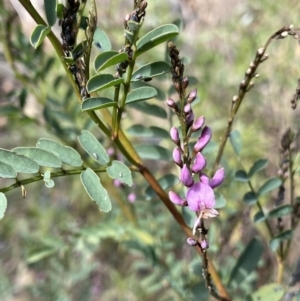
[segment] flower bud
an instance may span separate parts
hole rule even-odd
[[[188,115],[192,110],[191,106],[189,103],[184,106],[184,111],[185,115]]]
[[[195,246],[199,244],[197,240],[191,237],[187,238],[187,243],[191,246]]]
[[[168,106],[176,110],[178,109],[178,108],[174,100],[170,98],[169,97],[166,101]]]
[[[173,191],[169,191],[168,196],[169,194],[169,199],[175,204],[180,206],[184,206],[186,205],[186,201],[184,200],[178,195],[174,192]]]
[[[186,117],[186,123],[189,128],[193,123],[194,121],[194,114],[192,110]]]
[[[192,90],[189,94],[187,99],[187,103],[191,103],[196,99],[197,95],[197,89]]]
[[[195,157],[193,166],[192,167],[192,172],[197,173],[202,172],[200,171],[206,167],[206,160],[203,155],[199,152],[198,152]]]
[[[201,248],[203,251],[209,248],[209,245],[207,241],[206,240],[202,240],[200,243]]]
[[[205,121],[205,117],[203,116],[202,116],[198,118],[193,124],[191,128],[192,131],[195,132],[199,130],[203,125]]]
[[[194,184],[194,180],[193,179],[190,171],[187,165],[185,163],[181,171],[180,176],[180,180],[186,187],[190,187]]]
[[[210,141],[212,136],[212,132],[210,128],[207,126],[206,125],[202,131],[201,135],[196,143],[194,147],[194,152],[197,153],[203,149],[209,142]]]
[[[184,77],[182,80],[182,85],[183,89],[186,89],[188,87],[189,81],[188,77]]]
[[[170,131],[170,135],[173,142],[177,145],[181,144],[180,143],[179,133],[177,128],[176,127],[172,127]]]
[[[221,169],[218,169],[215,173],[213,177],[209,182],[209,186],[212,188],[214,188],[220,185],[223,181],[225,177],[225,172],[224,168],[219,168]]]
[[[173,151],[173,159],[175,163],[176,164],[180,167],[184,166],[183,165],[182,159],[181,157],[181,153],[179,147],[176,147]]]
[[[131,203],[134,203],[136,199],[136,194],[132,192],[133,193],[131,193],[127,196],[127,200]]]

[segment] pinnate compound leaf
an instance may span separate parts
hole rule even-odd
[[[33,147],[18,147],[11,150],[14,152],[20,155],[22,155],[31,159],[36,162],[41,166],[51,167],[56,168],[60,168],[62,165],[62,161],[56,156],[48,151]]]
[[[137,152],[142,159],[157,160],[171,161],[172,156],[169,150],[160,146],[156,145],[151,145],[147,144],[147,145],[142,144],[135,147],[135,148]]]
[[[172,174],[168,174],[159,179],[158,182],[163,189],[164,190],[166,190],[173,186],[179,182],[178,176]],[[145,198],[147,201],[150,200],[156,196],[156,192],[153,190],[151,186],[148,186],[145,191]]]
[[[53,26],[55,24],[56,20],[56,0],[44,0],[44,4],[46,16],[47,21],[49,26]]]
[[[243,170],[238,170],[235,174],[235,180],[241,182],[248,182],[249,178],[248,180],[248,176],[247,173]]]
[[[0,148],[0,161],[4,162],[14,168],[16,172],[30,174],[37,173],[39,170],[39,165],[34,161],[22,155],[19,155],[11,151],[3,149]]]
[[[268,160],[266,159],[260,159],[256,161],[255,161],[251,168],[250,169],[248,173],[249,178],[253,176],[256,173],[262,170],[267,167],[268,163]]]
[[[276,207],[270,211],[269,210],[268,217],[273,218],[277,218],[282,217],[291,213],[292,211],[293,213],[293,206],[292,206],[288,204],[286,204]]]
[[[136,102],[145,100],[150,99],[156,96],[157,94],[157,92],[155,88],[151,87],[141,87],[134,90],[133,90],[129,93],[128,94],[126,100],[126,104]]]
[[[117,106],[117,102],[115,102],[108,98],[103,97],[99,98],[86,98],[82,104],[82,111],[89,111],[94,110],[101,109],[109,107]]]
[[[249,192],[247,192],[243,197],[244,204],[245,203],[248,205],[252,205],[257,203],[257,197],[255,193],[251,191]]]
[[[110,55],[116,52],[114,51],[108,51],[110,52],[106,52],[102,53],[96,57],[94,64],[94,65],[96,72],[100,72],[100,71],[117,64],[128,60],[128,56],[127,53],[119,53],[112,55]]]
[[[294,231],[290,229],[283,231],[275,236],[271,239],[270,238],[269,244],[269,248],[270,246],[271,250],[275,252],[279,246],[281,242],[291,239],[293,237],[293,233]]]
[[[258,239],[253,238],[246,247],[238,259],[236,263],[231,272],[229,280],[228,285],[229,286],[233,287],[238,285],[243,282],[243,281],[256,267],[261,256],[262,256],[263,250],[263,246],[260,241],[256,240]],[[251,258],[251,260],[248,259]]]
[[[90,79],[87,84],[87,89],[89,93],[95,92],[98,91],[112,87],[120,84],[124,82],[124,79],[122,78],[116,78],[112,76],[114,75],[108,74],[99,74],[90,78]]]
[[[270,301],[270,300],[274,301],[278,301],[282,300],[283,297],[285,292],[284,291],[284,287],[279,284],[275,283],[271,283],[260,287],[259,289],[250,295],[246,297],[245,301]]]
[[[136,102],[128,104],[127,108],[133,108],[142,112],[146,114],[165,119],[167,118],[167,114],[165,110],[161,107],[156,105],[152,105],[145,102]]]
[[[86,191],[92,200],[96,202],[96,203],[99,207],[100,211],[107,212],[111,211],[112,205],[111,207],[111,202],[108,195],[106,190],[103,187],[98,176],[97,175],[92,169],[88,168],[86,170],[82,172],[80,177],[83,185]]]
[[[10,165],[5,163],[5,162],[0,161],[0,178],[15,178],[17,177],[17,173],[14,168]]]
[[[7,201],[6,197],[4,193],[0,192],[0,221],[4,216],[5,212],[7,208]]]
[[[50,32],[51,28],[52,27],[42,25],[40,24],[41,25],[37,25],[33,31],[30,37],[30,42],[35,49],[41,44],[49,32]]]
[[[175,36],[179,34],[179,30],[177,26],[173,24],[167,24],[159,27],[149,32],[140,39],[137,43],[137,55],[140,55],[146,51],[164,42],[169,40]]]
[[[82,146],[85,150],[94,160],[103,165],[107,165],[108,164],[110,160],[109,156],[104,148],[97,139],[92,133],[86,130],[83,130],[78,138],[79,141]]]
[[[258,189],[258,195],[260,196],[265,194],[277,188],[281,185],[281,181],[278,177],[274,177],[269,179]]]
[[[106,32],[102,31],[99,27],[97,27],[94,33],[93,42],[97,48],[102,50],[103,51],[107,51],[111,50],[111,43],[109,39],[105,33]]]
[[[151,78],[159,76],[170,72],[170,65],[167,63],[163,61],[157,61],[159,62],[155,62],[147,64],[137,69],[132,75],[132,81],[137,81],[142,80],[146,78]]]
[[[265,221],[266,217],[264,213],[261,211],[257,211],[259,212],[256,212],[253,218],[254,223],[259,223]]]
[[[111,165],[106,168],[108,174],[112,179],[116,179],[123,183],[127,184],[128,186],[132,186],[132,177],[130,169],[124,164],[123,163],[119,161],[113,160]]]
[[[83,161],[82,160],[80,154],[74,149],[70,147],[66,146],[63,145],[57,142],[50,139],[42,138],[43,139],[39,139],[36,145],[39,149],[42,149],[53,154],[59,158],[62,162],[72,166],[82,166]]]
[[[229,140],[233,148],[235,153],[238,155],[240,154],[242,147],[241,135],[240,135],[239,131],[235,130],[234,130],[232,131],[231,131],[229,136]]]

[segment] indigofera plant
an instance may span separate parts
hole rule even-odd
[[[269,58],[266,51],[271,42],[291,36],[299,40],[299,30],[291,26],[285,26],[273,34],[262,47],[257,50],[254,59],[246,69],[244,77],[231,101],[228,121],[214,160],[210,151],[214,134],[213,127],[208,126],[204,115],[197,116],[196,106],[200,87],[190,88],[191,78],[185,75],[185,64],[174,41],[180,30],[174,23],[162,25],[143,34],[144,24],[152,16],[147,13],[149,3],[144,0],[133,0],[133,11],[124,16],[123,43],[118,50],[113,50],[109,37],[99,26],[96,1],[75,0],[55,1],[44,0],[46,22],[29,0],[18,0],[37,24],[30,37],[30,44],[39,52],[46,37],[54,49],[71,87],[70,94],[76,96],[78,103],[73,108],[74,98],[67,93],[62,103],[52,98],[55,89],[44,98],[37,93],[31,92],[44,107],[43,117],[58,139],[40,138],[34,146],[25,146],[8,149],[0,148],[0,177],[5,179],[5,186],[0,188],[0,219],[5,218],[8,192],[14,189],[20,189],[20,197],[27,198],[31,189],[27,185],[34,182],[44,183],[47,188],[55,189],[60,177],[79,175],[82,186],[92,201],[96,203],[100,211],[109,212],[119,206],[133,226],[127,225],[123,228],[138,238],[133,244],[136,249],[140,249],[158,265],[160,273],[166,275],[168,288],[172,290],[176,300],[203,300],[202,278],[196,278],[199,267],[195,269],[195,276],[188,276],[183,273],[180,282],[174,275],[177,267],[171,257],[158,256],[166,252],[160,242],[155,245],[149,237],[144,217],[136,222],[131,205],[138,207],[137,197],[149,200],[158,197],[187,237],[187,242],[200,255],[205,286],[210,294],[218,300],[240,300],[239,284],[246,283],[242,289],[249,300],[280,300],[284,296],[295,296],[283,287],[284,266],[290,251],[294,232],[299,222],[300,201],[295,188],[298,149],[294,146],[297,134],[289,129],[283,134],[280,147],[280,161],[278,175],[263,182],[260,172],[267,168],[268,160],[263,158],[256,160],[248,170],[243,164],[241,134],[232,126],[246,95],[254,85],[259,66]],[[263,223],[267,231],[263,231],[259,238],[250,237],[238,258],[231,264],[229,272],[222,269],[222,260],[218,258],[218,247],[221,255],[221,239],[226,244],[231,231],[221,231],[216,235],[217,228],[231,227],[231,218],[238,223],[241,217],[237,218],[225,208],[226,198],[215,189],[220,186],[222,192],[236,184],[227,184],[234,178],[235,182],[246,183],[248,191],[239,197],[243,206],[250,212],[252,207],[258,208],[253,215],[253,224]],[[269,279],[256,286],[253,281],[246,282],[248,274],[255,273],[264,252],[270,254],[263,245],[262,240],[266,240],[277,261],[276,279]],[[169,121],[167,130],[156,125],[148,127],[146,118],[139,124],[133,124],[135,119],[130,110],[136,110],[143,116],[151,115]],[[11,41],[5,40],[6,59],[25,88],[31,80],[19,74],[11,52]],[[241,169],[235,171],[224,157],[225,145],[229,139]],[[167,44],[166,58],[151,62],[147,61],[150,50],[161,44]],[[177,167],[179,176],[168,174],[158,161],[167,161],[168,169],[172,169],[172,159]],[[123,233],[121,224],[111,221],[109,228],[120,237]],[[127,203],[115,201],[115,191],[125,191]],[[162,81],[170,74],[173,84],[166,94]],[[290,104],[294,110],[299,97],[299,79],[298,86]],[[266,202],[266,194],[279,189],[274,201]],[[151,138],[151,144],[138,144],[134,137],[141,139]],[[44,255],[55,254],[61,247],[60,243]],[[54,24],[59,24],[60,32],[59,38],[53,33]],[[68,129],[62,125],[62,120],[75,123]],[[145,160],[154,160],[153,166],[149,167]],[[167,147],[171,142],[175,145],[172,152]],[[84,238],[86,231],[73,236]],[[142,176],[144,185],[137,180],[138,174]],[[286,184],[289,180],[289,198],[286,192]],[[159,105],[157,100],[166,100],[165,105]],[[214,261],[207,254],[211,248]],[[35,262],[37,257],[31,256],[29,262]],[[146,184],[145,193],[139,188]],[[163,234],[158,240],[166,241]],[[61,110],[52,110],[53,105]],[[78,114],[83,120],[77,121]],[[146,241],[147,248],[141,244]]]

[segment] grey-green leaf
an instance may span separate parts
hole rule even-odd
[[[259,212],[256,212],[253,218],[254,223],[258,223],[262,222],[266,220],[266,216],[265,215],[262,211],[257,211]]]
[[[101,30],[101,29],[97,27],[94,33],[93,42],[97,48],[102,50],[103,51],[107,51],[111,50],[111,43],[109,39],[105,33],[105,32]]]
[[[139,145],[135,147],[136,150],[139,155],[142,159],[159,160],[171,161],[172,156],[169,150],[157,145],[153,145],[147,144],[146,145],[142,144],[144,145]]]
[[[39,139],[36,146],[40,149],[46,150],[46,151],[51,153],[58,157],[62,162],[72,166],[82,166],[83,161],[82,160],[80,154],[74,149],[70,147],[66,146],[63,145],[57,142],[50,139],[42,138],[43,139]]]
[[[117,102],[115,102],[112,100],[108,98],[102,97],[98,98],[86,98],[82,104],[82,111],[88,111],[101,109],[110,107],[117,106]]]
[[[251,168],[250,169],[248,173],[249,178],[253,176],[256,173],[264,169],[268,164],[268,160],[266,159],[260,159],[256,161],[255,161]]]
[[[275,177],[268,179],[258,190],[258,195],[260,196],[265,194],[277,188],[281,185],[281,180],[279,178]]]
[[[4,193],[0,192],[0,221],[4,216],[5,212],[7,208],[7,201],[6,197]]]
[[[236,286],[243,282],[247,277],[256,267],[260,258],[262,255],[263,251],[263,247],[261,243],[261,242],[254,238],[249,242],[249,243],[240,256],[237,261],[232,271],[231,272],[228,284],[230,287]],[[248,259],[251,258],[251,260]]]
[[[23,173],[31,174],[36,173],[39,171],[39,165],[34,161],[24,156],[16,154],[14,152],[3,149],[0,148],[0,161],[4,162],[8,164],[14,168],[16,172]]]
[[[243,197],[243,201],[248,205],[252,205],[257,203],[257,197],[255,193],[251,191],[249,192],[247,192]]]
[[[281,242],[291,239],[293,237],[293,233],[294,231],[290,229],[283,231],[279,233],[279,234],[275,236],[269,241],[269,245],[271,249],[271,250],[275,252],[279,246]]]
[[[96,202],[99,207],[100,211],[107,212],[109,212],[112,208],[110,200],[106,190],[103,187],[101,183],[99,178],[95,172],[89,168],[86,169],[86,170],[82,172],[80,177],[83,185],[86,191],[92,200]]]
[[[248,180],[248,176],[247,173],[243,170],[238,170],[235,174],[234,178],[235,178],[236,181],[243,182],[248,182],[249,178]]]
[[[136,102],[128,104],[127,108],[133,108],[140,111],[144,112],[145,114],[152,115],[159,118],[166,119],[167,118],[167,114],[165,110],[161,107],[156,105],[152,105],[145,102]]]
[[[41,166],[51,167],[55,168],[59,168],[62,166],[62,162],[58,157],[51,153],[45,150],[33,147],[18,147],[11,150],[14,152],[29,158],[36,162]]]
[[[104,148],[97,139],[92,133],[86,130],[83,130],[78,138],[79,141],[82,146],[85,150],[94,160],[103,165],[107,165],[107,164],[110,160],[109,156]]]
[[[268,217],[273,218],[277,218],[282,217],[291,213],[292,211],[293,213],[293,206],[292,206],[288,204],[286,204],[276,207],[270,211],[269,210]]]
[[[240,134],[237,130],[234,130],[230,132],[229,139],[231,144],[233,148],[235,153],[238,155],[240,154],[242,147],[241,135]]]
[[[223,195],[217,192],[215,192],[216,203],[215,204],[214,208],[216,209],[223,208],[226,204],[226,200]]]
[[[138,81],[142,80],[146,78],[153,78],[170,72],[170,68],[169,64],[163,61],[159,61],[157,62],[151,63],[144,65],[136,70],[132,75],[132,81]]]
[[[14,168],[10,165],[4,162],[0,161],[0,177],[3,178],[15,178],[17,177],[17,173]]]
[[[38,25],[37,25],[33,31],[30,37],[30,42],[34,48],[37,48],[43,41],[49,32],[50,32],[51,28],[52,27],[41,25],[42,24]]]
[[[128,55],[125,53],[117,53],[111,56],[112,53],[115,53],[115,51],[110,51],[108,52],[102,53],[96,57],[94,64],[94,65],[96,72],[98,72],[107,68],[115,65],[124,61],[127,61],[128,59]]]
[[[100,74],[96,75],[91,78],[90,79],[87,84],[87,89],[89,93],[90,93],[98,91],[112,87],[120,84],[124,82],[124,79],[122,78],[116,78],[112,76],[114,75],[108,74]]]
[[[274,301],[278,301],[282,300],[283,297],[285,292],[283,286],[280,285],[276,283],[272,283],[260,287],[259,289],[250,295],[244,300],[247,301],[270,301],[270,300]]]
[[[178,35],[179,31],[178,27],[176,25],[172,24],[167,24],[159,27],[149,32],[139,40],[138,39],[137,46],[137,55],[140,55],[146,51],[164,42],[169,40],[175,36]]]
[[[44,4],[45,8],[46,18],[49,26],[53,26],[55,24],[56,20],[56,0],[44,0]]]
[[[111,165],[106,168],[108,174],[112,179],[116,179],[123,183],[127,184],[128,186],[132,186],[132,177],[130,169],[124,164],[123,163],[119,161],[113,160]]]
[[[179,182],[178,176],[172,174],[168,174],[157,180],[160,185],[165,191]],[[145,198],[146,200],[150,200],[156,196],[156,192],[153,190],[151,186],[148,186],[145,191]]]
[[[157,92],[155,88],[151,87],[141,87],[132,91],[127,95],[126,102],[127,104],[130,103],[141,101],[153,98],[154,97],[157,95]]]

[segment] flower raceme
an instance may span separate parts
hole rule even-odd
[[[195,144],[193,150],[193,157],[189,160],[185,160],[190,163],[184,163],[183,154],[183,150],[180,145],[180,140],[177,128],[173,127],[170,132],[171,138],[176,145],[176,147],[173,152],[173,157],[174,161],[181,169],[179,178],[183,185],[187,187],[187,190],[185,199],[181,198],[178,194],[172,191],[169,192],[169,199],[175,204],[181,206],[188,206],[189,210],[197,213],[198,217],[195,223],[193,232],[194,234],[199,224],[201,218],[209,218],[218,216],[218,211],[214,209],[215,203],[215,195],[213,189],[219,186],[223,182],[225,175],[224,167],[217,170],[212,178],[209,178],[203,171],[207,163],[205,158],[201,152],[202,152],[211,139],[212,135],[211,129],[206,125],[202,130],[202,131],[198,140]],[[199,131],[203,125],[205,120],[204,117],[199,117],[190,127],[191,131]]]

